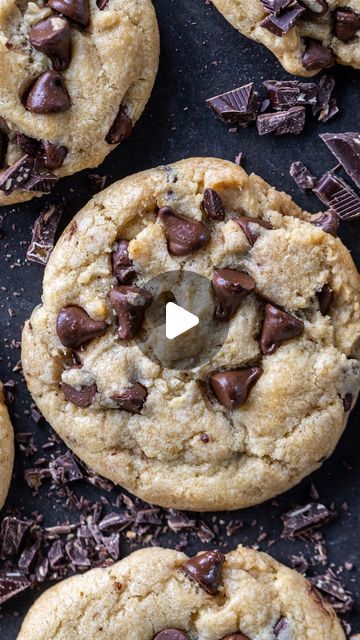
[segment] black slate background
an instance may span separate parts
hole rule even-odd
[[[360,73],[348,68],[337,67],[333,73],[337,81],[336,93],[342,113],[325,126],[310,118],[303,136],[259,137],[254,126],[234,134],[210,112],[205,103],[206,98],[253,80],[259,89],[264,79],[284,79],[288,77],[271,53],[261,46],[249,41],[233,30],[213,6],[202,0],[154,0],[159,20],[162,46],[160,68],[152,97],[130,140],[112,154],[96,172],[108,176],[108,184],[131,173],[193,155],[216,156],[231,160],[241,151],[245,154],[245,170],[256,172],[275,186],[290,193],[300,205],[314,212],[320,209],[318,201],[299,192],[287,172],[292,161],[303,159],[317,176],[336,164],[317,134],[327,131],[353,131],[359,129],[358,107]],[[20,372],[12,371],[21,355],[14,341],[19,341],[23,323],[40,300],[43,267],[25,260],[34,221],[47,202],[62,202],[65,207],[62,229],[93,194],[87,171],[59,183],[52,197],[2,210],[0,216],[0,377],[4,382],[12,378],[16,381],[15,399],[11,409],[15,431],[33,431],[38,445],[46,441],[51,431],[48,425],[36,425],[27,414],[31,401]],[[340,515],[323,529],[330,562],[339,567],[346,561],[354,564],[353,571],[344,571],[343,581],[357,599],[359,592],[358,567],[360,563],[359,533],[360,495],[360,471],[358,463],[359,433],[359,410],[352,413],[348,427],[333,457],[316,473],[296,488],[278,499],[278,507],[271,502],[235,515],[244,519],[244,527],[235,535],[222,541],[229,550],[239,543],[256,544],[261,527],[277,542],[269,550],[279,560],[289,564],[291,555],[303,552],[310,558],[312,551],[311,544],[280,539],[282,513],[296,504],[305,504],[309,499],[310,482],[315,483],[321,499],[327,505],[335,503]],[[35,510],[44,513],[46,527],[66,520],[77,521],[76,513],[56,505],[47,498],[45,489],[35,499],[23,479],[24,468],[32,465],[17,453],[15,472],[6,509],[21,507],[23,515],[30,517]],[[22,594],[3,606],[0,612],[0,639],[15,640],[22,618],[37,595],[37,591]],[[340,236],[360,265],[360,221],[341,225]],[[77,492],[96,502],[102,491],[77,482]],[[347,619],[352,624],[353,632],[360,632],[360,612],[357,605]],[[199,542],[191,545],[187,552],[195,552],[204,546]],[[175,542],[170,535],[161,542],[171,545]],[[269,548],[266,540],[258,545],[265,551]],[[221,514],[224,520],[230,520],[235,514]],[[213,515],[209,514],[202,519],[211,524]],[[122,554],[129,553],[129,545],[123,545]],[[350,507],[347,511],[340,507],[345,503]],[[118,494],[114,489],[111,499]]]

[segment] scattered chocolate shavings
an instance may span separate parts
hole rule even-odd
[[[63,211],[61,207],[52,204],[48,209],[44,210],[34,224],[31,243],[27,251],[27,256],[28,260],[45,265],[48,261],[51,253],[54,247],[56,231]]]
[[[209,107],[224,121],[228,123],[234,123],[245,128],[251,121],[255,121],[259,109],[260,103],[259,99],[253,88],[253,82],[230,91],[211,98],[206,101]]]
[[[315,186],[317,182],[317,178],[313,176],[309,170],[302,161],[296,161],[291,164],[290,169],[290,174],[301,191],[305,192],[312,190]]]
[[[259,135],[266,135],[270,133],[275,133],[275,135],[295,134],[299,134],[303,131],[305,124],[305,107],[293,107],[285,111],[260,114],[257,118],[256,123]]]
[[[269,80],[262,83],[266,89],[267,95],[273,109],[278,110],[287,109],[294,106],[312,105],[316,105],[319,88],[317,84],[312,82],[290,81],[283,81]]]
[[[2,522],[0,534],[1,548],[0,557],[3,559],[18,553],[22,544],[25,535],[29,529],[31,523],[22,520],[16,517],[5,517]]]
[[[284,527],[282,534],[282,538],[292,538],[309,531],[328,522],[336,516],[336,512],[330,510],[324,504],[313,502],[301,507],[290,511],[282,515]]]
[[[56,482],[64,484],[82,479],[83,475],[72,454],[68,451],[67,453],[63,455],[58,457],[54,460],[49,463],[49,470],[51,474],[52,479]]]
[[[3,603],[31,586],[30,582],[25,575],[20,572],[16,571],[12,571],[0,570],[0,605]]]
[[[331,209],[333,209],[342,220],[352,220],[360,217],[360,198],[350,187],[347,183],[330,171],[324,174],[319,180],[313,191],[322,202]]]
[[[330,133],[320,134],[320,137],[332,153],[340,163],[346,172],[356,185],[360,188],[360,134],[353,132],[346,132],[344,133]]]
[[[318,575],[310,578],[311,585],[313,585],[324,594],[325,594],[330,603],[337,612],[338,613],[344,614],[348,612],[353,608],[354,600],[350,592],[346,591],[341,583],[330,568],[324,575]]]

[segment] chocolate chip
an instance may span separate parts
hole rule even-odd
[[[303,131],[305,123],[305,107],[301,106],[293,107],[285,111],[273,113],[266,113],[258,115],[256,123],[259,135],[266,135],[270,133],[275,133],[275,135],[295,134],[299,134]]]
[[[265,305],[264,321],[261,334],[260,343],[261,350],[263,354],[268,355],[273,354],[276,350],[283,342],[296,337],[302,334],[304,329],[304,323],[300,320],[275,306],[269,303]]]
[[[203,205],[205,213],[212,219],[218,221],[223,221],[225,218],[225,211],[222,200],[217,192],[213,189],[207,188],[204,192]]]
[[[88,25],[90,18],[90,13],[89,0],[48,0],[48,6],[52,8],[53,10],[66,16],[72,20],[84,26]]]
[[[128,252],[128,242],[124,240],[119,240],[115,251],[111,254],[112,270],[113,275],[117,278],[119,284],[125,285],[131,284],[137,276],[137,273],[132,261],[129,257]]]
[[[131,136],[133,128],[132,121],[128,115],[127,110],[125,106],[121,105],[118,113],[106,137],[106,142],[111,145],[117,144],[121,143]]]
[[[317,180],[311,173],[304,163],[300,161],[296,161],[291,164],[290,169],[290,174],[293,178],[297,186],[305,193],[315,187]]]
[[[210,241],[210,231],[202,222],[192,219],[184,215],[178,213],[170,207],[163,207],[159,212],[159,217],[164,227],[167,240],[169,253],[176,256],[182,256],[187,255],[204,247]]]
[[[299,0],[300,3],[306,10],[302,17],[303,19],[308,20],[319,18],[326,14],[329,9],[329,6],[326,0]]]
[[[31,584],[27,577],[23,573],[12,570],[8,571],[4,569],[0,571],[0,605],[17,594],[23,591],[31,586]]]
[[[53,64],[54,70],[64,70],[69,66],[71,45],[70,28],[68,21],[66,19],[55,16],[50,17],[40,21],[31,28],[29,35],[30,42],[36,49],[49,56]]]
[[[6,133],[2,130],[0,128],[0,169],[2,169],[5,163],[8,145],[8,137]]]
[[[336,176],[331,172],[327,172],[321,177],[313,191],[321,201],[331,209],[335,211],[341,220],[352,220],[360,217],[360,198],[342,179]]]
[[[245,403],[252,387],[262,374],[263,370],[258,366],[249,368],[231,371],[223,371],[212,375],[210,379],[210,385],[219,402],[227,409],[232,410],[237,409]]]
[[[171,628],[162,631],[155,635],[154,639],[152,640],[188,640],[188,635],[184,632],[180,630]]]
[[[331,210],[326,211],[319,216],[315,219],[310,221],[313,225],[320,228],[325,232],[336,237],[340,223],[339,218],[335,211]]]
[[[26,109],[34,113],[42,114],[51,113],[57,113],[67,111],[70,107],[70,98],[63,79],[61,75],[58,71],[46,71],[37,78],[30,89],[27,93],[25,99],[25,105]]]
[[[208,105],[223,121],[240,125],[241,126],[247,126],[250,122],[255,120],[260,106],[260,101],[253,89],[253,83],[248,84],[206,100]]]
[[[282,518],[284,526],[282,537],[291,539],[326,523],[333,519],[337,514],[333,511],[329,510],[324,504],[313,502],[302,507],[296,508],[289,511],[282,515]]]
[[[353,38],[360,29],[360,14],[356,13],[350,9],[346,8],[337,8],[333,13],[334,18],[335,22],[334,28],[336,37],[343,42],[347,42]]]
[[[334,295],[333,289],[331,288],[329,284],[325,284],[322,288],[317,294],[321,314],[324,316],[328,315],[328,312],[330,308]]]
[[[346,393],[343,399],[344,412],[349,412],[352,406],[353,400],[353,395],[349,393]]]
[[[330,67],[334,65],[335,61],[333,53],[330,48],[323,45],[317,40],[309,38],[306,41],[306,47],[305,52],[303,55],[303,63],[304,67],[308,70],[315,70],[324,69]]]
[[[120,393],[113,395],[112,398],[117,404],[117,408],[121,410],[129,412],[135,414],[140,414],[146,400],[148,393],[146,387],[145,387],[139,383],[132,384],[132,386]]]
[[[18,189],[33,192],[49,193],[58,180],[56,176],[50,173],[39,173],[36,160],[27,155],[25,155],[1,174],[0,175],[0,190],[7,195]]]
[[[212,282],[216,295],[215,318],[220,321],[226,321],[235,313],[244,299],[254,291],[256,283],[252,277],[245,273],[232,269],[215,269],[212,278]]]
[[[97,392],[97,387],[95,383],[89,386],[82,386],[78,389],[62,381],[61,386],[64,395],[66,399],[76,406],[80,408],[88,408],[92,403],[95,396]]]
[[[212,595],[216,595],[221,583],[222,566],[225,560],[225,555],[216,550],[205,552],[188,560],[181,566],[181,570],[189,577],[195,581],[205,590]]]
[[[68,348],[75,349],[86,343],[93,338],[103,335],[109,325],[104,321],[98,321],[94,320],[87,314],[85,310],[75,305],[71,305],[66,307],[62,308],[57,318],[56,328],[58,337],[63,345]]]
[[[356,185],[360,188],[360,137],[359,133],[351,132],[345,132],[343,133],[330,133],[320,134],[320,137],[343,167],[346,172]]]
[[[62,208],[52,204],[50,207],[43,211],[37,219],[34,224],[31,243],[27,251],[26,257],[30,261],[36,262],[44,265],[47,263],[54,246],[56,232],[63,210]]]
[[[277,15],[268,15],[260,24],[261,27],[267,29],[271,33],[279,37],[281,37],[291,29],[305,12],[305,8],[296,2],[293,7],[285,10],[281,13]]]
[[[152,302],[152,295],[144,289],[128,286],[120,286],[113,288],[110,292],[109,297],[117,315],[119,322],[118,334],[120,339],[125,340],[131,339],[137,334],[140,329],[144,319],[145,312]]]
[[[67,154],[67,150],[65,146],[58,145],[47,140],[37,140],[22,133],[17,133],[17,144],[30,156],[39,159],[39,163],[43,166],[50,169],[54,169],[58,168],[62,165]]]
[[[283,81],[269,80],[262,83],[266,89],[267,95],[270,101],[272,107],[276,110],[283,110],[293,106],[312,105],[316,104],[319,88],[316,83],[307,83],[295,80],[291,81]]]
[[[260,236],[260,229],[257,229],[257,227],[261,227],[270,230],[273,228],[270,223],[264,220],[257,218],[249,216],[238,216],[240,217],[233,218],[234,222],[238,223],[245,235],[246,235],[247,239],[252,247]]]

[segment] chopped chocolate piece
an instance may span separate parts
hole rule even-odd
[[[50,565],[52,569],[56,569],[63,562],[65,554],[63,544],[61,540],[55,540],[51,546],[48,552],[48,558]]]
[[[343,42],[347,42],[353,38],[360,29],[360,14],[355,12],[348,8],[337,8],[333,13],[334,18],[335,22],[334,28],[336,37]]]
[[[272,107],[276,110],[280,110],[295,106],[310,105],[316,104],[319,88],[316,83],[308,82],[307,83],[295,80],[291,81],[283,81],[269,80],[262,83],[266,89],[267,95],[270,101]]]
[[[353,400],[353,395],[349,393],[346,393],[343,399],[344,412],[349,412],[352,406]]]
[[[305,12],[305,8],[296,2],[293,7],[287,9],[277,15],[268,15],[260,24],[260,26],[266,29],[273,34],[279,37],[281,37],[289,31],[295,25],[297,21]]]
[[[117,144],[121,143],[130,137],[133,129],[132,119],[128,116],[126,106],[121,105],[118,113],[106,137],[106,142],[111,145]]]
[[[265,9],[268,13],[277,15],[282,11],[294,5],[296,0],[261,0],[262,3]]]
[[[252,217],[248,216],[240,216],[232,219],[237,222],[246,236],[251,246],[253,246],[259,237],[260,235],[260,230],[256,227],[261,227],[271,231],[272,225],[268,222],[259,218]]]
[[[218,193],[213,189],[207,187],[204,192],[203,206],[206,214],[212,219],[218,221],[223,221],[225,218],[225,210],[221,199]]]
[[[188,635],[184,632],[178,629],[169,628],[164,630],[160,632],[155,635],[153,640],[188,640]]]
[[[41,140],[39,141],[26,135],[21,133],[17,133],[17,143],[29,156],[39,159],[41,166],[51,169],[59,168],[63,163],[67,153],[66,147],[58,145],[47,140]]]
[[[152,295],[144,289],[136,287],[126,286],[115,287],[110,291],[109,298],[118,318],[119,323],[118,332],[119,339],[128,340],[133,338],[139,331],[143,322],[146,311],[152,302]]]
[[[116,530],[118,533],[125,529],[133,522],[134,518],[127,513],[109,513],[100,521],[99,526],[100,531],[107,531]]]
[[[313,191],[323,203],[336,212],[340,219],[345,220],[352,220],[360,217],[360,198],[342,179],[336,176],[331,172],[326,172],[320,179],[317,185]]]
[[[0,130],[0,170],[4,167],[6,156],[8,145],[8,138],[5,132],[1,129]]]
[[[289,627],[288,623],[285,618],[280,618],[274,628],[274,634],[276,638],[279,638],[279,640],[285,640],[290,637],[289,636],[287,632],[288,632]]]
[[[298,187],[305,193],[315,187],[317,180],[311,173],[307,167],[300,161],[296,161],[291,164],[290,169],[290,174],[293,178]]]
[[[86,548],[82,546],[81,542],[78,540],[73,541],[69,541],[65,546],[65,551],[72,564],[77,568],[86,568],[92,565],[91,564]]]
[[[181,566],[181,570],[189,577],[194,580],[211,595],[216,595],[217,592],[221,583],[222,566],[225,560],[225,555],[216,550],[202,553],[188,560]]]
[[[55,11],[66,16],[72,20],[79,23],[84,26],[88,25],[90,18],[90,13],[89,0],[48,0],[48,5]]]
[[[346,132],[342,133],[330,133],[320,134],[320,137],[343,167],[346,172],[356,185],[360,188],[360,134],[357,132]]]
[[[216,296],[216,302],[214,316],[218,321],[226,321],[235,313],[244,299],[254,291],[256,284],[253,278],[247,274],[233,269],[215,269],[212,278],[212,282]]]
[[[317,294],[319,305],[320,311],[323,316],[327,316],[334,296],[334,292],[329,284],[325,284],[322,288]]]
[[[206,100],[209,107],[225,122],[237,124],[241,126],[247,126],[249,122],[254,121],[259,110],[260,101],[253,89],[253,83],[248,84]]]
[[[78,389],[62,381],[61,386],[64,395],[66,399],[76,406],[80,408],[88,408],[92,403],[97,392],[97,386],[95,383],[91,385],[87,386],[82,386]]]
[[[196,522],[194,519],[190,519],[185,513],[176,511],[172,511],[168,517],[167,522],[170,529],[176,533],[185,529],[190,529],[196,527]]]
[[[318,119],[321,121],[325,121],[329,120],[333,116],[332,112],[336,106],[336,100],[331,101],[332,93],[335,87],[335,79],[331,76],[324,75],[320,78],[319,85],[319,90],[317,98],[317,102],[312,108],[313,115],[316,115],[320,112]]]
[[[30,582],[24,574],[18,571],[12,571],[0,570],[0,605],[3,603],[31,586]]]
[[[296,536],[320,526],[336,517],[336,513],[332,511],[322,504],[313,502],[299,508],[294,509],[282,515],[284,527],[282,534],[282,538],[292,538]]]
[[[103,334],[109,326],[107,322],[94,320],[87,314],[85,310],[78,306],[73,305],[62,308],[57,318],[56,328],[58,337],[64,346],[72,349],[76,349],[90,340]]]
[[[308,70],[313,70],[324,69],[333,66],[335,62],[335,58],[331,49],[327,47],[322,45],[320,41],[309,38],[306,41],[306,47],[305,52],[303,55],[303,63],[304,67]]]
[[[24,98],[26,109],[34,113],[42,114],[63,112],[68,110],[71,106],[70,99],[62,75],[57,71],[46,71],[37,78]]]
[[[53,480],[58,483],[65,484],[82,479],[83,475],[73,456],[69,450],[66,454],[60,456],[53,460],[49,464],[49,469]]]
[[[32,173],[26,182],[22,184],[21,189],[27,191],[31,192],[44,193],[50,193],[55,184],[58,182],[58,178],[54,174],[50,173]]]
[[[109,0],[96,0],[96,3],[100,11],[103,11],[107,6],[109,2]]]
[[[276,135],[295,134],[299,134],[303,131],[305,123],[305,107],[301,106],[297,107],[293,107],[285,111],[273,113],[266,113],[258,115],[256,123],[259,135],[265,135],[273,132]]]
[[[2,191],[7,195],[18,189],[27,190],[27,187],[31,181],[34,170],[34,159],[27,155],[25,155],[1,174],[0,175],[0,190]]]
[[[121,410],[136,414],[140,414],[146,400],[148,393],[147,389],[139,383],[132,384],[132,386],[120,393],[113,395],[112,398],[116,403],[119,410]]]
[[[260,341],[261,352],[266,355],[272,355],[283,342],[296,337],[302,334],[304,329],[304,323],[298,318],[287,313],[274,305],[267,303],[265,306],[264,319]]]
[[[306,10],[302,17],[303,19],[308,20],[319,18],[326,14],[329,9],[329,6],[326,0],[299,0],[300,4],[305,7]]]
[[[329,597],[330,602],[336,611],[340,613],[345,613],[351,610],[354,604],[353,596],[345,590],[343,586],[333,573],[330,568],[325,575],[318,575],[310,578],[310,582],[318,589]]]
[[[41,536],[37,536],[31,544],[25,547],[20,556],[18,563],[18,568],[26,574],[31,571],[38,557],[41,545]]]
[[[23,542],[25,534],[27,533],[30,527],[31,523],[26,521],[21,520],[15,517],[7,516],[2,520],[0,536],[1,546],[0,558],[4,559],[10,556],[16,555],[19,551]]]
[[[172,208],[167,206],[160,209],[159,214],[159,218],[163,225],[168,244],[169,253],[176,256],[185,256],[203,248],[210,241],[210,232],[206,225],[199,221],[178,213]]]
[[[232,371],[223,371],[213,374],[210,379],[210,385],[219,402],[228,410],[233,410],[239,408],[245,403],[252,388],[263,372],[262,368],[258,367],[252,367],[250,368]]]
[[[340,222],[339,218],[335,211],[331,210],[326,211],[316,218],[311,220],[311,223],[315,226],[321,228],[325,232],[336,237],[338,230]]]
[[[120,240],[115,250],[111,255],[112,269],[113,274],[121,285],[127,285],[132,283],[137,278],[137,273],[132,260],[129,258],[128,251],[128,242],[125,240]]]
[[[36,49],[49,56],[53,64],[54,70],[64,70],[69,66],[70,60],[71,39],[70,34],[70,26],[68,21],[64,18],[56,16],[51,16],[33,25],[29,33],[30,42]]]
[[[108,536],[102,536],[101,541],[111,558],[115,561],[119,559],[120,555],[120,535],[118,533]]]
[[[26,257],[30,261],[37,262],[43,265],[47,264],[50,255],[54,247],[56,231],[63,211],[63,209],[55,205],[51,205],[48,209],[44,210],[34,224],[31,243],[27,251]]]
[[[163,525],[163,520],[159,508],[146,508],[141,510],[137,512],[135,520],[135,524],[142,524]]]
[[[327,122],[335,116],[339,111],[335,98],[332,98],[329,103],[329,104],[326,108],[321,110],[319,115],[318,120],[322,122]]]

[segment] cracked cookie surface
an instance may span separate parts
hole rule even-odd
[[[318,467],[331,454],[342,432],[359,390],[360,279],[349,253],[340,240],[314,224],[319,217],[302,211],[286,194],[277,191],[255,175],[248,176],[241,167],[219,159],[193,158],[128,177],[100,193],[75,217],[56,245],[45,271],[42,304],[35,309],[23,332],[22,361],[28,387],[41,412],[70,448],[93,469],[148,501],[168,507],[199,510],[234,509],[256,504],[289,488]],[[210,360],[188,370],[172,371],[146,357],[130,335],[135,323],[129,322],[132,299],[138,300],[136,320],[144,343],[147,338],[147,315],[146,286],[149,280],[162,273],[184,268],[202,275],[211,282],[217,269],[216,288],[224,294],[219,302],[231,302],[226,341]],[[238,276],[251,285],[240,301],[227,286],[228,271]],[[180,245],[169,241],[169,207],[176,224],[187,255],[173,255]],[[203,193],[210,188],[222,201],[221,219],[214,219],[214,213]],[[206,324],[199,323],[199,340],[208,340]],[[186,291],[181,304],[186,307],[186,296],[196,296],[198,292]],[[194,237],[207,243],[194,250]],[[124,340],[124,328],[131,331]]]
[[[14,439],[13,430],[5,403],[2,383],[0,381],[0,508],[2,508],[6,498],[10,484],[13,467],[14,457]]]

